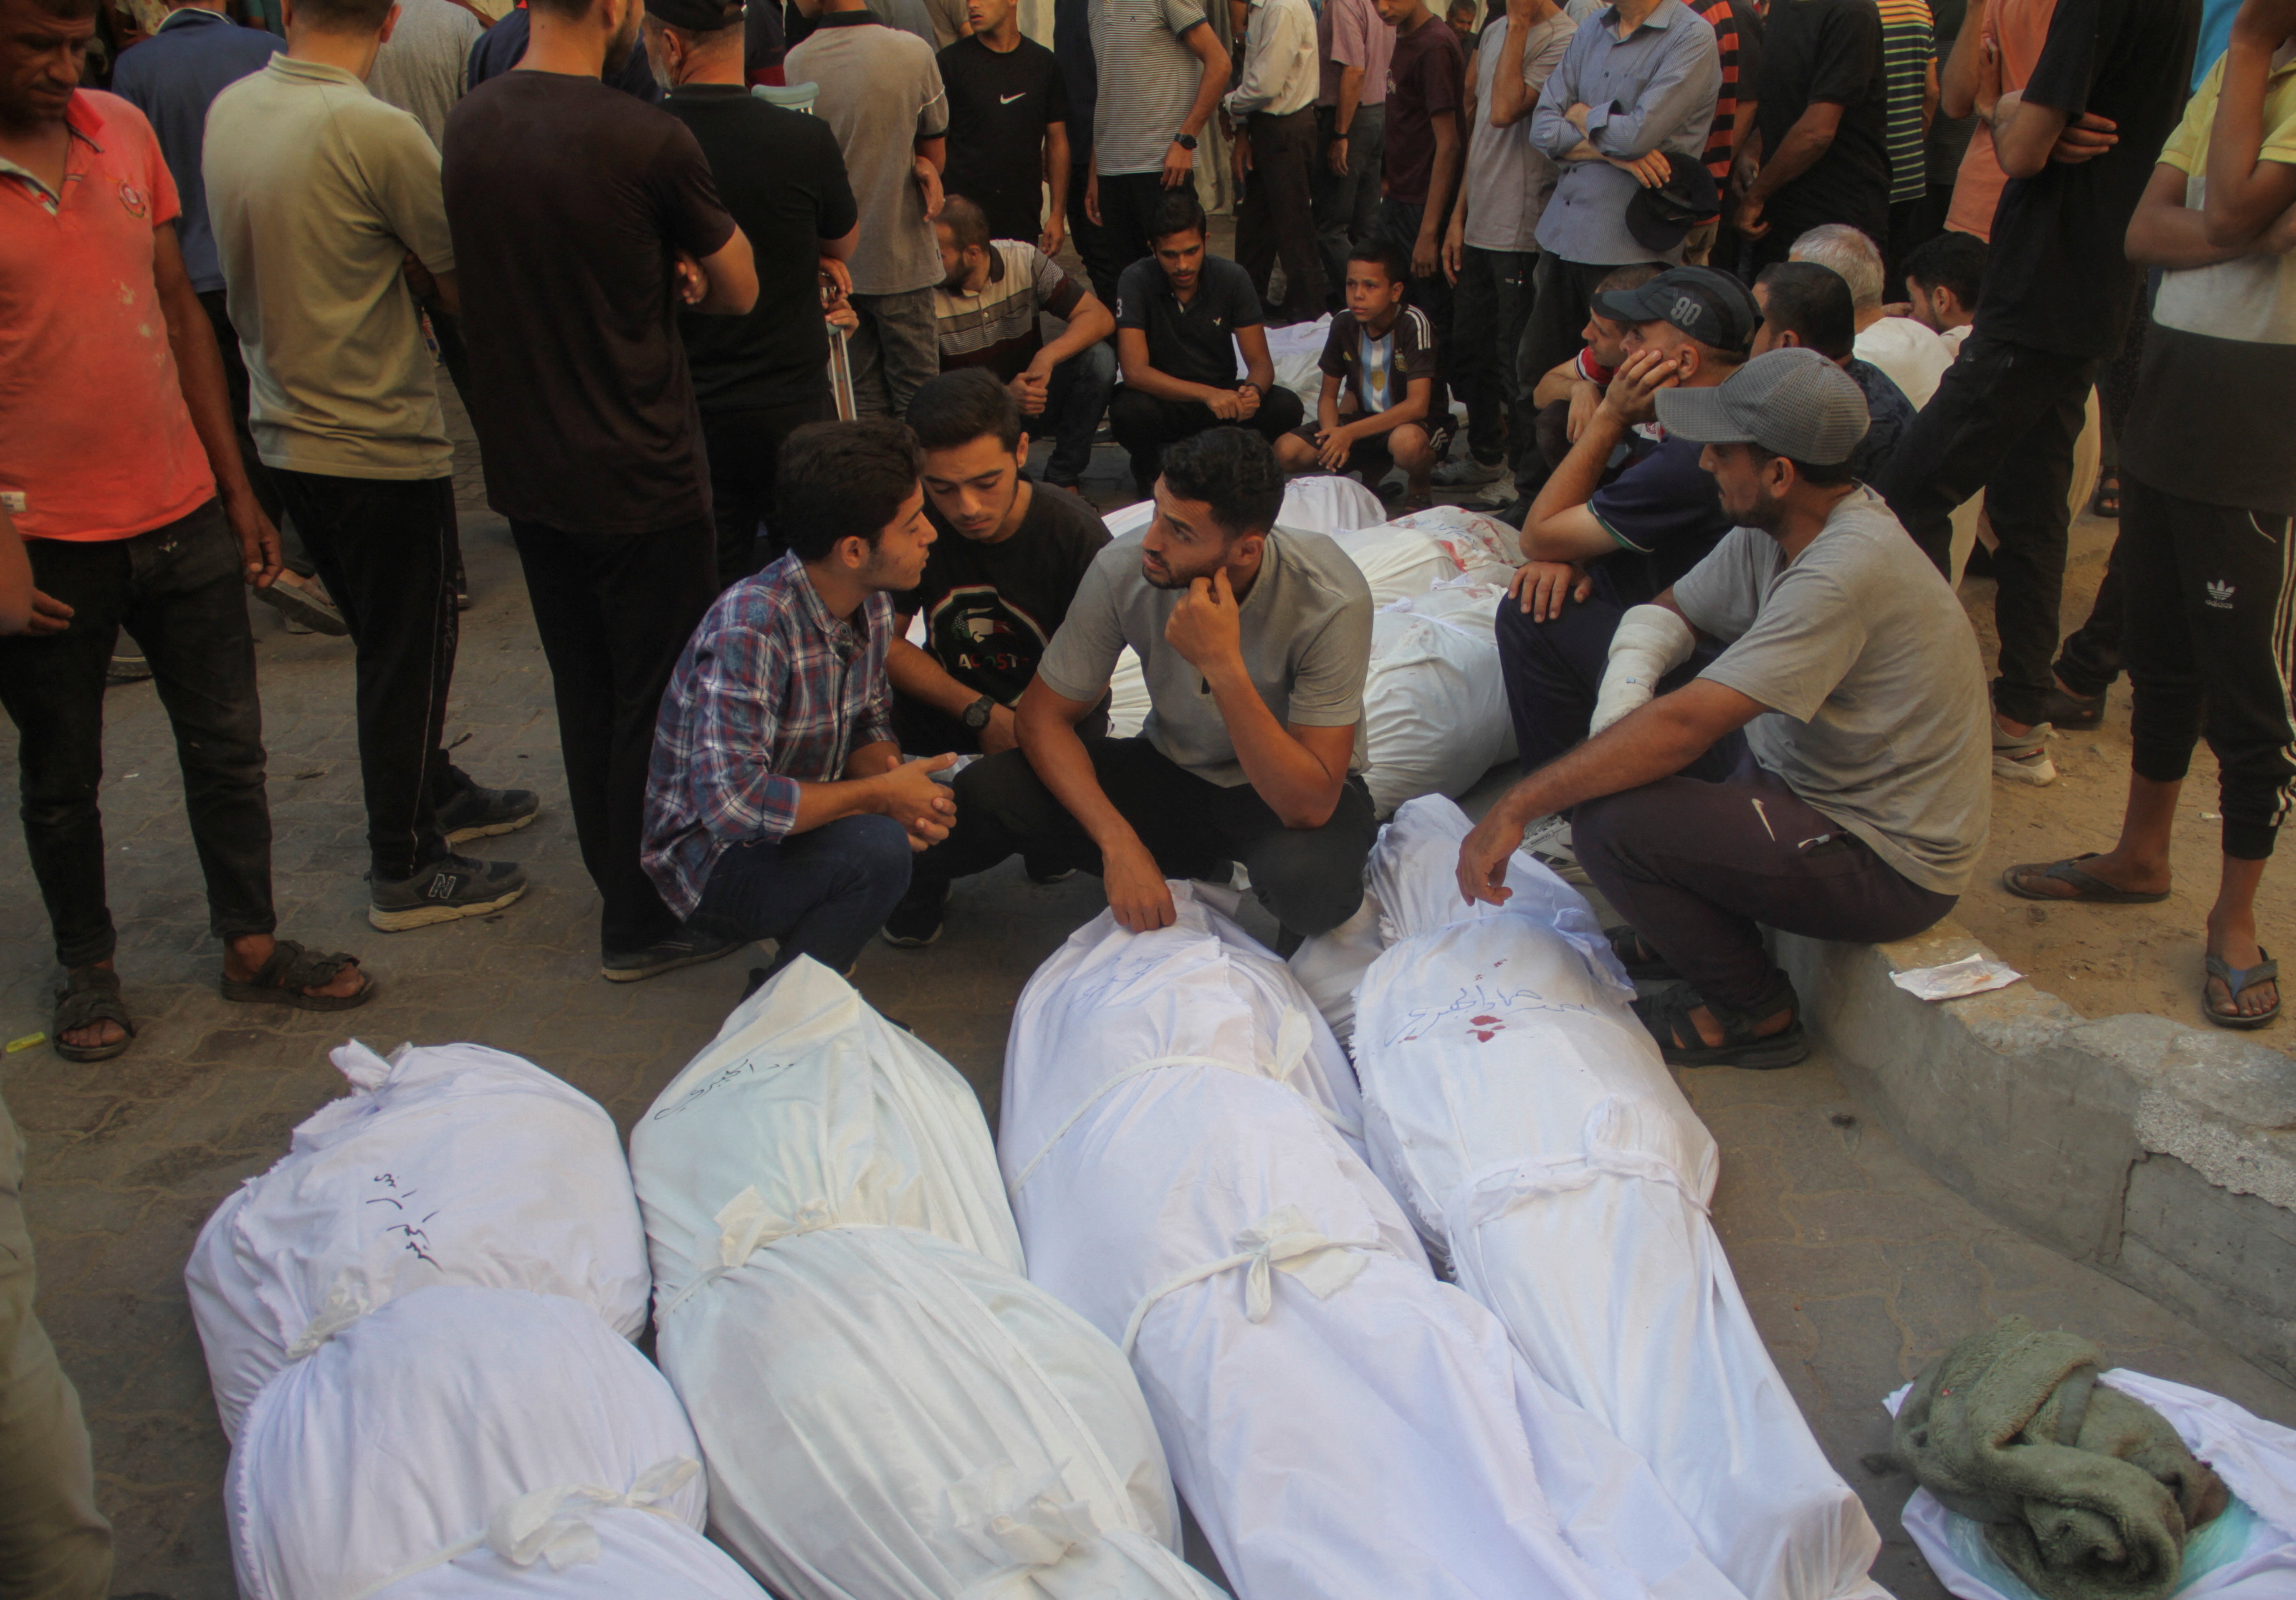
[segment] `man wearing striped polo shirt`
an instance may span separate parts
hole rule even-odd
[[[1199,139],[1228,83],[1231,58],[1207,21],[1201,0],[1091,0],[1090,35],[1099,81],[1113,91],[1100,96],[1095,104],[1091,173],[1086,195],[1088,219],[1111,230],[1122,262],[1128,266],[1151,254],[1149,228],[1163,191],[1192,185]]]

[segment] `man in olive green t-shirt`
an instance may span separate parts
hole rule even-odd
[[[249,365],[256,444],[357,645],[358,733],[371,857],[369,921],[390,931],[495,911],[524,893],[521,869],[456,856],[453,841],[524,826],[539,808],[531,792],[484,790],[447,764],[440,739],[457,636],[452,577],[458,562],[452,455],[409,275],[453,309],[457,301],[438,152],[414,117],[372,97],[364,81],[393,21],[390,0],[305,0],[295,7],[287,52],[218,94],[209,113],[202,167],[230,314]]]

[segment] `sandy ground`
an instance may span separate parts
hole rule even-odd
[[[1982,868],[1957,907],[1957,919],[2038,985],[2091,1018],[2140,1011],[2200,1024],[2204,915],[2215,895],[2220,832],[2216,763],[2205,745],[2195,752],[2178,811],[2174,860],[2177,881],[2169,900],[2151,906],[2043,905],[2012,896],[1999,882],[2005,866],[2112,848],[2126,800],[2129,754],[2129,696],[2125,678],[2112,687],[2104,725],[2095,732],[2062,734],[2049,746],[2060,781],[2044,789],[1996,780],[1991,840]],[[2087,619],[2118,524],[2085,515],[2076,522],[2062,611],[2062,632],[2071,633]],[[2269,951],[2296,925],[2296,890],[2284,873],[2267,874],[2259,902],[2263,943]],[[1990,666],[1996,651],[1990,579],[1969,579],[1961,590]],[[2285,1050],[2296,1044],[2296,1025],[2283,1021],[2251,1036],[2259,1042]]]

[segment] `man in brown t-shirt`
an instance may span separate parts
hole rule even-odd
[[[1456,35],[1419,0],[1375,0],[1381,15],[1396,31],[1387,103],[1381,228],[1403,250],[1410,268],[1410,302],[1428,314],[1440,346],[1448,346],[1452,292],[1439,266],[1441,244],[1464,163],[1464,143],[1458,120],[1464,100],[1464,54]],[[1439,368],[1431,405],[1436,412],[1447,414],[1447,390]]]

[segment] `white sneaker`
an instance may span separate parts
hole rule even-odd
[[[2037,724],[2027,735],[2013,735],[2005,730],[1997,713],[1991,718],[1993,770],[1996,776],[2040,788],[2056,783],[2059,774],[2046,750],[2046,742],[2054,730],[2048,723]]]

